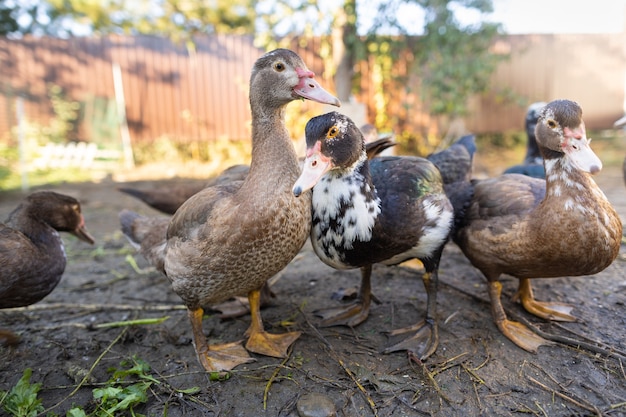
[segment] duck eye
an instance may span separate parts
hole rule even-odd
[[[548,127],[552,128],[553,130],[557,125],[557,124],[554,120],[550,119],[547,122]]]
[[[274,68],[277,72],[281,72],[284,71],[286,67],[285,67],[284,63],[280,62],[278,62],[274,64]]]
[[[331,139],[336,137],[339,132],[339,129],[335,126],[334,126],[330,128],[327,133],[327,138]]]

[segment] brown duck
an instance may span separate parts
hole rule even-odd
[[[291,187],[299,174],[299,165],[294,148],[284,122],[284,109],[287,104],[296,99],[307,99],[339,106],[339,101],[320,86],[299,56],[290,50],[280,49],[267,53],[255,62],[250,79],[250,101],[252,116],[252,157],[249,171],[244,180],[205,188],[184,202],[168,224],[166,244],[158,244],[152,253],[162,257],[162,270],[172,282],[172,287],[188,307],[195,347],[199,360],[207,371],[223,371],[252,360],[239,342],[208,346],[202,328],[203,306],[219,303],[237,295],[248,295],[252,322],[246,333],[248,337],[246,348],[252,352],[279,357],[285,356],[287,348],[299,337],[299,331],[275,336],[264,331],[259,308],[260,290],[266,281],[285,267],[299,251],[308,237],[310,226],[310,198],[298,199],[291,194]]]
[[[65,270],[66,258],[63,242],[58,232],[67,232],[92,245],[94,240],[86,229],[79,202],[71,197],[49,191],[38,191],[27,196],[9,215],[6,221],[0,224],[0,303],[0,309],[28,306],[42,300],[57,286]],[[17,343],[18,338],[9,331],[0,331],[0,339],[9,344]]]
[[[597,274],[611,264],[618,254],[622,235],[622,224],[618,215],[591,176],[602,169],[601,161],[590,148],[580,106],[570,100],[556,100],[546,105],[541,111],[536,129],[536,139],[543,158],[546,175],[545,180],[514,174],[506,174],[495,178],[473,182],[473,195],[464,219],[454,239],[469,260],[487,277],[494,321],[500,330],[511,340],[524,349],[535,352],[540,345],[549,343],[522,324],[508,319],[501,304],[501,285],[498,279],[503,273],[519,278],[519,288],[516,296],[528,312],[548,320],[575,321],[570,313],[572,306],[554,302],[541,302],[534,299],[530,279]]]

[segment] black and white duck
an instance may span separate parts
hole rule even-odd
[[[436,311],[436,298],[440,258],[453,224],[453,207],[446,195],[441,174],[436,165],[425,158],[404,156],[383,156],[368,160],[366,156],[363,136],[350,118],[337,112],[331,112],[311,119],[306,126],[306,157],[302,173],[294,185],[293,192],[297,197],[312,188],[312,216],[311,241],[316,254],[326,264],[337,269],[349,269],[360,268],[362,275],[360,291],[356,301],[346,306],[319,311],[324,326],[335,325],[357,326],[367,318],[372,297],[370,280],[373,264],[395,265],[410,259],[420,259],[426,271],[422,277],[427,295],[427,305],[425,318],[409,328],[394,330],[391,335],[410,334],[404,340],[386,348],[385,352],[407,350],[422,358],[430,356],[439,344]]]

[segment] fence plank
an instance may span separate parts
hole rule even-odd
[[[96,141],[109,145],[119,142],[118,132],[111,124],[111,101],[114,95],[111,67],[114,62],[120,64],[127,105],[126,111],[132,142],[151,143],[163,136],[182,142],[215,140],[219,138],[249,139],[248,81],[251,67],[262,51],[255,47],[251,36],[216,35],[197,38],[195,51],[191,53],[183,46],[155,36],[112,36],[93,38],[58,39],[26,37],[18,40],[0,39],[0,140],[7,140],[15,123],[14,110],[16,96],[24,97],[24,111],[29,122],[47,125],[54,116],[48,89],[51,84],[60,85],[68,100],[78,101],[82,104],[80,128],[67,140]],[[579,100],[584,110],[588,128],[609,128],[623,113],[626,66],[624,34],[599,34],[595,35],[506,35],[496,42],[494,49],[511,53],[512,59],[501,64],[494,75],[490,92],[471,100],[471,113],[466,119],[467,127],[477,133],[521,130],[526,104],[563,97]],[[388,117],[396,133],[404,131],[442,133],[429,116],[419,98],[419,75],[412,75],[403,89],[385,89],[390,104],[381,109],[372,86],[376,72],[373,59],[358,65],[361,91],[356,93],[357,99],[366,104],[369,120],[375,123],[378,110]],[[320,38],[294,42],[294,47],[329,90],[333,91],[332,75],[325,72],[323,62],[319,56]],[[519,103],[505,103],[500,92],[508,87],[523,100]],[[323,107],[305,102],[301,111],[322,111]],[[405,75],[408,66],[400,62],[393,68],[399,75]]]

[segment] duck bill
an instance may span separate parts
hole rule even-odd
[[[294,195],[298,197],[308,190],[314,187],[315,185],[322,177],[326,173],[331,169],[331,163],[330,159],[325,157],[319,152],[314,152],[306,157],[301,175],[296,181],[292,190]]]
[[[584,126],[579,127],[574,129],[564,128],[564,135],[566,139],[563,149],[575,166],[581,170],[593,174],[598,173],[602,168],[602,163],[598,156],[593,151],[590,146],[591,139],[587,138]]]
[[[325,104],[333,105],[338,107],[342,106],[340,100],[325,90],[321,86],[314,78],[314,73],[308,70],[304,70],[298,69],[299,81],[298,85],[293,90],[297,96],[314,101]]]
[[[72,234],[77,237],[77,238],[90,244],[94,244],[95,242],[94,238],[93,238],[87,230],[84,223],[84,219],[81,219],[81,222],[78,227],[74,230],[70,232]]]

